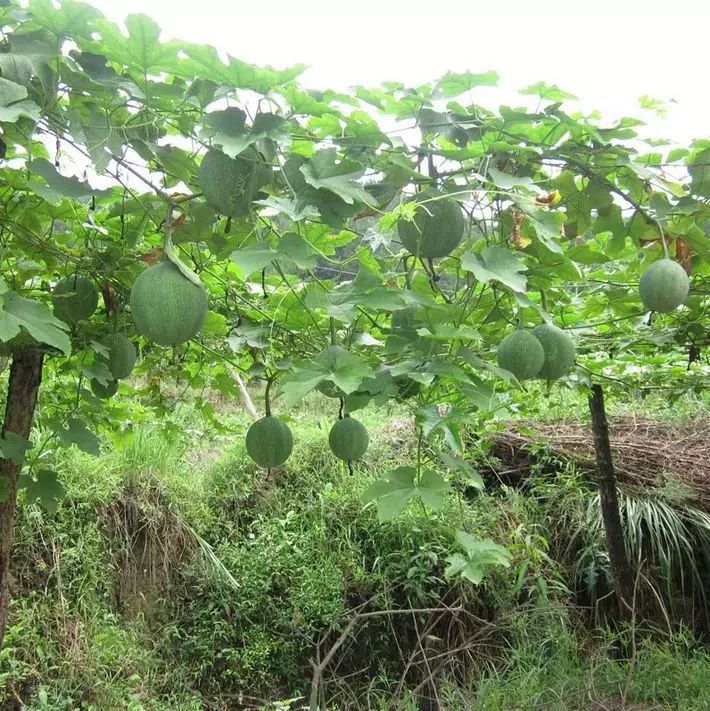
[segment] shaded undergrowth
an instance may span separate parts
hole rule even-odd
[[[318,677],[318,694],[333,709],[447,708],[470,709],[708,708],[710,698],[701,679],[710,671],[710,659],[701,643],[702,621],[695,617],[706,581],[697,553],[704,520],[690,520],[671,500],[627,498],[625,518],[636,560],[643,561],[644,604],[656,604],[652,615],[641,609],[631,628],[618,629],[607,616],[608,573],[594,492],[573,469],[542,479],[525,492],[505,487],[478,495],[455,496],[436,517],[410,505],[393,523],[379,524],[373,508],[362,504],[361,493],[382,471],[412,458],[408,427],[385,412],[361,415],[374,435],[372,446],[352,475],[329,453],[326,437],[332,403],[319,399],[307,414],[292,419],[298,442],[288,466],[267,476],[248,461],[242,443],[248,420],[231,414],[231,431],[197,450],[192,445],[202,424],[188,407],[174,414],[180,425],[167,436],[147,425],[110,444],[99,459],[68,450],[54,463],[62,472],[69,496],[52,516],[36,506],[22,506],[18,523],[11,625],[0,659],[0,686],[6,694],[1,709],[168,709],[297,708],[308,703],[314,670],[353,623]],[[456,527],[505,544],[513,555],[510,568],[494,569],[481,587],[445,578],[444,571]]]

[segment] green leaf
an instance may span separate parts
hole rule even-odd
[[[291,407],[301,400],[304,396],[322,382],[327,379],[330,374],[329,370],[325,366],[320,363],[307,361],[303,361],[296,364],[292,372],[290,373],[279,382],[276,394],[283,396],[285,407]]]
[[[163,169],[169,174],[185,183],[189,183],[190,179],[197,173],[197,164],[190,154],[186,151],[180,148],[169,145],[159,146],[155,149],[155,153]]]
[[[688,165],[688,171],[691,176],[691,188],[693,192],[704,197],[710,197],[710,148],[706,148],[695,155]]]
[[[22,100],[11,104],[0,106],[0,122],[11,123],[15,123],[22,117],[27,117],[34,121],[38,120],[40,116],[40,108],[32,100]]]
[[[436,89],[446,97],[453,97],[458,96],[472,89],[477,86],[496,86],[499,80],[499,75],[494,71],[490,71],[478,74],[468,72],[458,73],[449,72],[442,77],[436,84]]]
[[[223,111],[219,111],[208,114],[207,125],[217,130],[212,134],[213,143],[221,146],[223,152],[233,158],[241,153],[252,144],[267,138],[284,142],[289,135],[284,129],[286,122],[284,118],[272,113],[261,113],[256,116],[250,131],[246,132],[244,123],[245,115],[239,108],[229,108]],[[230,121],[228,117],[238,113],[242,114],[243,119]]]
[[[376,481],[364,492],[363,497],[366,502],[376,502],[380,522],[390,521],[404,508],[407,503],[416,493],[416,488],[414,481],[416,474],[416,468],[403,466],[386,473],[383,479]]]
[[[381,522],[392,520],[405,506],[411,498],[417,497],[429,508],[434,511],[438,510],[443,505],[446,495],[450,490],[450,486],[442,476],[433,470],[424,470],[419,479],[419,484],[415,483],[418,471],[413,467],[403,466],[386,473],[383,479],[376,481],[364,492],[363,497],[366,502],[375,502],[378,509],[378,517]]]
[[[437,472],[429,469],[422,471],[417,489],[417,493],[425,505],[433,511],[439,510],[444,503],[446,495],[450,490],[450,484]]]
[[[31,80],[33,73],[32,63],[28,57],[13,52],[11,53],[0,53],[0,73],[5,79],[22,85],[26,87],[31,85]]]
[[[301,200],[295,201],[282,197],[271,196],[263,200],[255,201],[256,204],[271,208],[295,222],[297,222],[308,219],[309,220],[317,219],[320,216],[318,210],[312,205],[308,204],[304,204]]]
[[[447,452],[438,452],[437,456],[441,462],[447,466],[451,471],[462,476],[463,480],[469,485],[479,490],[483,490],[485,486],[483,479],[479,473],[466,461]]]
[[[520,273],[527,269],[520,255],[500,246],[487,247],[479,253],[468,252],[462,256],[461,261],[462,268],[473,273],[478,280],[485,283],[494,280],[499,281],[514,291],[523,292],[526,287],[526,277]]]
[[[77,200],[88,199],[94,196],[99,197],[109,195],[111,191],[95,189],[87,183],[73,177],[67,177],[58,172],[54,165],[44,158],[38,158],[29,162],[28,169],[33,173],[40,176],[47,182],[47,186],[33,181],[28,184],[34,191],[52,204],[59,204],[64,197],[71,198]]]
[[[200,331],[201,336],[219,336],[223,337],[229,329],[227,325],[227,318],[222,314],[211,310],[208,311]]]
[[[542,81],[531,84],[525,88],[519,91],[520,94],[538,96],[542,99],[554,101],[576,100],[578,97],[561,89],[555,84],[549,84]]]
[[[301,269],[311,270],[317,265],[317,259],[308,242],[294,232],[284,234],[278,246],[279,251],[284,253],[287,256]]]
[[[27,97],[27,90],[24,86],[4,78],[0,78],[0,106],[4,107],[21,100]]]
[[[266,95],[282,85],[294,79],[306,69],[306,65],[296,65],[279,72],[269,67],[262,68],[243,62],[228,55],[226,65],[220,58],[215,47],[181,42],[177,47],[187,55],[187,59],[180,60],[178,71],[181,75],[193,78],[198,77],[221,83],[232,88],[250,89],[258,93]]]
[[[485,576],[486,570],[492,566],[509,567],[512,556],[509,551],[490,539],[478,539],[463,531],[457,531],[456,536],[457,541],[465,551],[465,556],[458,553],[453,554],[447,558],[448,565],[444,573],[447,578],[458,576],[465,578],[477,585],[481,583]]]
[[[84,422],[75,418],[71,418],[68,422],[68,427],[56,426],[54,430],[59,440],[66,446],[76,445],[81,450],[89,454],[96,456],[100,455],[100,442],[97,436],[90,431]]]
[[[488,171],[488,175],[495,186],[500,188],[505,191],[510,190],[515,187],[531,187],[535,183],[530,177],[511,175],[498,170],[494,166],[489,166]]]
[[[350,206],[356,202],[361,202],[374,207],[376,202],[365,190],[363,185],[358,182],[364,173],[361,165],[349,159],[338,160],[336,148],[330,148],[319,151],[314,157],[311,163],[304,164],[299,168],[307,183],[313,187],[334,193]]]
[[[18,489],[24,489],[26,503],[38,503],[50,513],[54,513],[57,508],[58,502],[65,497],[66,493],[64,488],[58,478],[58,474],[54,471],[45,469],[41,469],[36,472],[34,477],[29,474],[23,474],[18,479]]]
[[[0,456],[11,461],[18,466],[22,466],[24,462],[26,453],[33,446],[29,441],[17,434],[12,432],[6,432],[4,437],[0,438]]]
[[[97,380],[101,385],[106,386],[115,379],[108,366],[108,349],[101,344],[94,341],[91,345],[96,355],[90,363],[83,362],[80,366],[80,371],[89,383],[93,380]]]
[[[128,37],[124,36],[115,25],[106,21],[97,22],[101,35],[101,39],[99,44],[100,50],[114,61],[134,67],[142,73],[153,73],[161,71],[174,71],[177,63],[178,47],[177,43],[165,43],[160,41],[160,29],[156,22],[147,15],[139,14],[129,14],[125,21],[125,25],[128,31]]]
[[[253,273],[264,268],[279,256],[277,252],[269,247],[265,247],[260,244],[255,244],[242,249],[233,251],[229,257],[239,268],[244,279]]]
[[[534,209],[526,208],[527,220],[534,228],[537,235],[546,248],[555,253],[562,253],[562,248],[559,243],[561,228],[565,221],[565,217],[561,212],[553,210]]]
[[[463,359],[477,370],[486,370],[494,374],[501,379],[511,382],[515,382],[515,378],[512,373],[500,367],[482,359],[467,349],[462,348],[457,351],[457,355]]]
[[[293,371],[280,382],[278,390],[284,397],[284,403],[288,408],[299,401],[303,396],[322,382],[326,380],[332,382],[347,394],[355,392],[366,378],[372,377],[373,373],[371,367],[354,354],[338,346],[329,346],[311,361],[304,361],[296,365]]]
[[[86,3],[73,0],[62,0],[60,9],[50,0],[32,0],[31,11],[33,23],[47,30],[60,39],[74,35],[85,36],[92,31],[94,21],[101,17],[101,13],[95,8]]]
[[[56,318],[47,306],[37,301],[24,298],[11,290],[0,294],[0,341],[9,342],[24,330],[39,343],[43,343],[58,349],[67,355],[71,352],[71,342],[66,332],[69,328],[66,323]]]

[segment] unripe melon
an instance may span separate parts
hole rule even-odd
[[[365,427],[362,423],[346,414],[345,417],[337,421],[332,427],[329,434],[329,443],[331,450],[336,457],[346,461],[354,461],[362,457],[368,448],[369,440],[369,436]]]
[[[92,392],[98,397],[102,399],[107,399],[116,394],[118,387],[118,380],[108,381],[106,385],[101,384],[98,380],[92,379],[90,384]]]
[[[134,345],[125,335],[118,333],[112,333],[105,336],[99,342],[109,350],[107,361],[109,369],[116,380],[122,379],[128,377],[134,368],[137,358],[137,353]]]
[[[204,286],[197,286],[181,273],[177,266],[167,259],[150,267],[140,274],[133,285],[130,296],[131,313],[138,332],[150,340],[160,345],[174,345],[187,341],[198,333],[204,321],[207,311],[207,295]]]
[[[644,305],[650,310],[663,313],[670,312],[685,302],[689,292],[689,279],[684,269],[679,263],[667,258],[663,258],[653,263],[645,270],[640,279],[639,286],[640,297]]]
[[[251,204],[260,188],[271,180],[271,168],[264,161],[260,154],[252,146],[233,159],[218,149],[209,149],[200,164],[199,173],[199,181],[207,203],[220,214],[230,217],[242,216],[248,214]]]
[[[426,258],[444,257],[452,252],[460,243],[463,237],[465,224],[459,204],[451,198],[442,197],[434,191],[423,191],[409,200],[417,203],[414,221],[399,220],[398,231],[401,242],[408,251],[414,255]]]
[[[70,325],[74,325],[78,322],[89,319],[95,311],[98,305],[98,290],[89,279],[80,275],[71,275],[58,281],[52,292],[52,299],[54,315],[59,319]]]
[[[543,379],[552,380],[565,376],[570,370],[575,360],[576,350],[572,339],[561,329],[553,325],[541,324],[531,331],[532,335],[540,342],[544,352],[544,362],[537,376]]]
[[[500,343],[497,350],[497,358],[500,366],[514,374],[519,381],[535,378],[540,372],[545,361],[545,352],[541,343],[532,333],[524,330],[518,330],[507,335]]]
[[[251,425],[246,436],[246,446],[248,454],[258,465],[268,468],[278,467],[287,460],[293,450],[293,438],[289,427],[278,417],[271,415],[267,415]]]

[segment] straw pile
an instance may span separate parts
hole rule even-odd
[[[639,492],[662,487],[667,489],[672,486],[687,502],[710,512],[710,416],[675,422],[661,421],[632,416],[610,422],[610,437],[614,463],[619,485],[628,490]],[[561,463],[571,463],[593,475],[596,470],[592,433],[589,425],[570,421],[522,421],[495,435],[491,452],[497,461],[492,472],[502,482],[517,484],[532,472],[553,468]]]

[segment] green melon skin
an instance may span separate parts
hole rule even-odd
[[[532,333],[524,330],[518,330],[507,335],[498,346],[497,353],[498,364],[503,368],[514,374],[519,381],[527,380],[537,377],[543,367],[545,360],[545,352],[541,343]]]
[[[182,343],[195,336],[199,331],[206,317],[208,305],[205,286],[197,286],[188,280],[172,262],[166,260],[148,268],[137,277],[131,290],[129,302],[134,323],[138,332],[149,340],[157,344],[167,346]]]
[[[272,468],[280,466],[287,460],[293,450],[293,438],[289,427],[279,418],[268,414],[250,426],[246,436],[246,446],[249,456],[259,465],[266,468]]]
[[[645,270],[640,279],[639,286],[640,297],[644,305],[650,310],[662,313],[666,313],[672,311],[685,302],[689,292],[690,283],[687,274],[680,264],[670,259],[664,258],[653,263]]]
[[[108,367],[115,380],[119,380],[128,377],[133,370],[137,359],[137,353],[134,345],[125,335],[118,333],[112,333],[103,337],[99,342],[109,350],[109,354],[107,359]]]
[[[92,392],[98,397],[102,399],[107,399],[115,395],[118,389],[118,380],[110,381],[104,386],[97,379],[92,379],[90,384]]]
[[[96,310],[98,303],[98,290],[89,279],[80,275],[71,275],[58,281],[52,292],[53,311],[55,316],[69,325],[74,325],[80,321],[88,320]]]
[[[531,330],[532,335],[541,343],[544,353],[544,362],[538,374],[539,379],[554,380],[568,374],[575,360],[576,350],[572,339],[560,328],[545,323]]]
[[[329,445],[334,455],[340,459],[350,462],[360,459],[365,453],[369,444],[369,436],[365,427],[362,423],[348,415],[342,419],[337,421],[332,427],[329,434]]]
[[[207,204],[220,214],[229,217],[235,217],[247,215],[259,189],[271,180],[271,168],[264,162],[262,157],[253,147],[249,147],[235,158],[231,158],[218,149],[209,149],[200,164],[199,173],[199,181]]]
[[[426,258],[436,258],[443,257],[451,253],[460,243],[463,237],[465,226],[464,218],[458,203],[450,198],[442,198],[428,202],[418,207],[413,221],[401,220],[398,224],[398,231],[401,242],[410,253],[416,256]],[[425,191],[407,201],[421,202],[438,196],[436,192]]]

